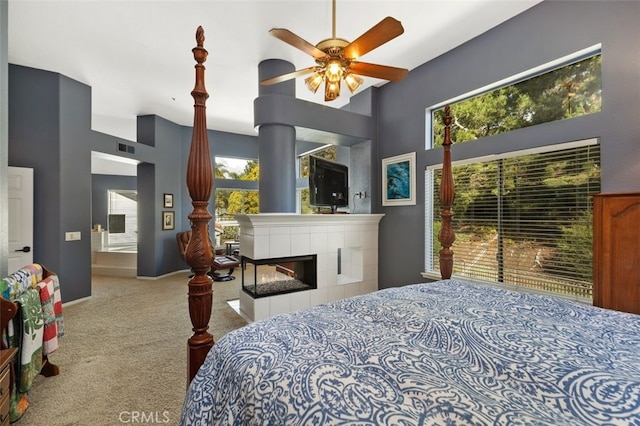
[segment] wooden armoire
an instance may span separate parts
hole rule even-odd
[[[604,308],[640,314],[640,192],[626,193],[600,193],[594,195],[593,234],[593,305]]]

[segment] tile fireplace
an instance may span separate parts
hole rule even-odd
[[[378,290],[378,226],[384,214],[316,214],[304,215],[289,213],[262,213],[234,216],[239,224],[240,256],[248,259],[246,268],[257,268],[244,275],[245,283],[239,293],[240,312],[250,322],[336,300],[368,293]],[[259,275],[270,264],[277,282],[282,279],[288,269],[281,259],[315,257],[315,284],[307,282],[307,287],[293,291],[277,291],[267,294],[260,292]],[[277,262],[281,261],[277,272],[283,275],[275,274]]]

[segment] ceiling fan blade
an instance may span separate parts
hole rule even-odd
[[[399,68],[362,62],[352,62],[349,67],[349,71],[355,74],[371,77],[383,79],[396,82],[404,79],[408,74],[408,70],[403,68]]]
[[[404,29],[399,21],[391,17],[386,17],[343,49],[343,57],[351,59],[356,59],[387,42],[400,35],[404,32]]]
[[[289,73],[277,76],[267,79],[261,81],[260,84],[265,85],[271,85],[292,79],[314,72],[321,68],[317,66],[313,66],[306,68],[302,69]]]
[[[273,36],[310,55],[316,59],[325,59],[328,55],[324,52],[305,40],[301,38],[292,32],[286,29],[280,28],[273,28],[268,32]]]

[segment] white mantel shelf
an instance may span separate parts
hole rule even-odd
[[[240,289],[240,309],[242,314],[252,322],[278,314],[289,312],[331,301],[368,293],[378,290],[378,225],[384,214],[317,214],[305,215],[290,213],[263,213],[235,216],[240,226],[240,255],[255,260],[269,259],[316,254],[317,258],[317,289],[254,299]]]
[[[385,214],[344,214],[340,213],[334,214],[306,214],[284,213],[262,213],[260,214],[241,214],[235,215],[237,222],[242,226],[252,225],[254,227],[278,227],[282,226],[286,227],[297,226],[315,226],[343,224],[370,224],[377,225]]]

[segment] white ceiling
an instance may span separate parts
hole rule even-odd
[[[268,30],[274,27],[286,28],[313,44],[331,36],[331,0],[212,0],[190,1],[168,0],[43,0],[8,0],[9,23],[8,58],[10,63],[56,72],[92,86],[92,129],[135,142],[137,115],[155,114],[182,125],[193,125],[194,58],[191,51],[195,44],[195,31],[200,24],[205,30],[205,48],[210,52],[206,62],[207,112],[207,128],[243,134],[256,134],[253,127],[253,101],[258,95],[258,65],[261,60],[276,58],[290,61],[298,69],[314,65],[312,58],[268,34]],[[405,33],[362,57],[363,61],[411,69],[480,34],[536,4],[542,0],[337,0],[336,36],[352,41],[388,15],[401,20]],[[324,104],[322,90],[314,95],[304,87],[303,79],[299,78],[296,87],[297,97]],[[344,88],[341,97],[327,105],[341,107],[348,101],[348,90]],[[366,78],[363,87],[385,84],[383,80]]]

